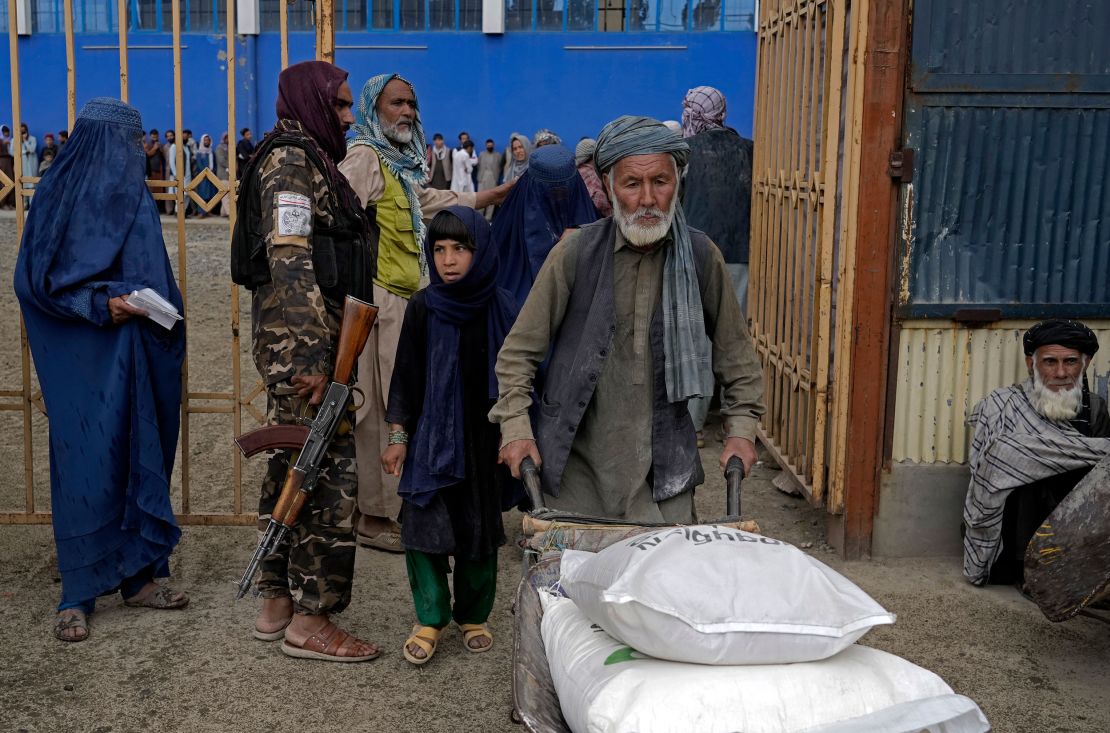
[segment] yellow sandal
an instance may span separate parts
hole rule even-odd
[[[404,658],[411,663],[418,666],[427,663],[434,655],[442,629],[416,624],[413,628],[412,634],[406,639],[403,649]],[[408,648],[409,644],[414,644],[425,652],[425,657],[419,658],[411,654]]]
[[[460,624],[459,627],[463,634],[464,644],[467,650],[472,653],[483,653],[489,651],[493,645],[493,637],[487,625],[485,624]],[[474,639],[483,637],[489,639],[489,644],[483,647],[474,647],[469,643]]]

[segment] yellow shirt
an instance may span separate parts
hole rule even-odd
[[[374,149],[366,145],[358,145],[350,148],[338,168],[348,180],[363,206],[378,204],[378,224],[382,224],[382,210],[388,210],[387,218],[402,213],[409,227],[407,239],[402,229],[396,229],[399,240],[388,238],[383,226],[379,243],[378,274],[374,282],[399,297],[408,298],[419,286],[419,253],[411,227],[411,216],[406,199],[403,203],[404,212],[398,210],[398,197],[405,199],[400,183],[390,172]],[[425,222],[440,211],[453,205],[474,207],[476,199],[475,193],[462,193],[417,187],[416,192]],[[396,191],[386,189],[392,184],[396,184]],[[394,197],[391,205],[389,197]]]

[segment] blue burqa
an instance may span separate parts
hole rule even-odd
[[[85,604],[135,578],[168,576],[168,557],[180,538],[169,496],[169,483],[177,442],[185,336],[181,321],[168,330],[141,316],[114,326],[106,306],[110,298],[149,286],[181,310],[182,300],[167,257],[157,207],[145,184],[145,157],[140,144],[142,129],[138,112],[117,100],[96,97],[84,107],[66,145],[37,188],[15,267],[15,285],[49,418],[51,492],[54,530],[63,589],[62,608]]]
[[[576,228],[595,221],[599,216],[575,164],[574,153],[562,145],[546,145],[531,153],[528,170],[518,179],[502,206],[496,213],[492,227],[492,241],[500,257],[499,285],[514,295],[518,305],[522,305],[548,254],[567,229]]]
[[[409,446],[409,456],[399,484],[399,495],[419,506],[426,507],[438,490],[461,483],[466,477],[465,440],[463,433],[463,386],[460,371],[460,326],[479,318],[486,320],[488,367],[487,394],[492,401],[499,395],[494,366],[497,355],[516,317],[517,311],[511,294],[497,285],[498,253],[490,246],[489,226],[480,213],[468,207],[453,206],[436,216],[456,216],[467,229],[475,248],[470,268],[459,281],[445,283],[434,266],[429,268],[430,282],[424,291],[428,314],[427,337],[427,384],[420,420]],[[428,261],[432,263],[435,242],[426,237],[424,247]]]

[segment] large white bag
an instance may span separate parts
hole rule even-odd
[[[562,556],[560,586],[592,621],[616,638],[652,657],[684,662],[727,665],[788,663],[821,660],[846,649],[874,626],[893,623],[896,618],[846,578],[819,561],[782,541],[729,528],[706,525],[665,529],[632,537],[595,553],[566,550]]]
[[[991,729],[975,702],[954,693],[937,675],[888,653],[856,645],[824,661],[784,665],[712,666],[679,663],[647,658],[593,626],[572,601],[544,593],[541,632],[564,718],[574,733],[661,733],[697,731],[703,733],[982,733]]]

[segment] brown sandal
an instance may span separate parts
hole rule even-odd
[[[89,635],[87,617],[85,613],[77,609],[66,609],[58,612],[53,629],[53,633],[58,640],[65,642],[80,642],[86,640]],[[74,637],[67,637],[66,632],[72,629],[80,629],[84,632]]]
[[[186,607],[190,601],[188,595],[165,585],[159,585],[157,589],[139,597],[124,600],[124,605],[130,607],[138,607],[162,610],[179,609]]]
[[[291,643],[287,636],[281,647],[283,653],[291,657],[305,659],[310,659],[344,663],[354,663],[370,661],[380,656],[380,650],[372,653],[360,656],[342,656],[337,653],[341,650],[350,638],[357,642],[365,643],[339,628],[335,623],[329,621],[325,626],[305,640],[303,644],[298,646]]]

